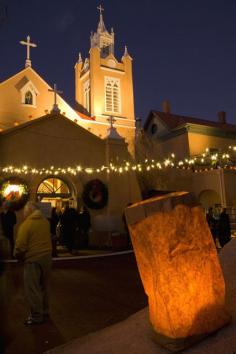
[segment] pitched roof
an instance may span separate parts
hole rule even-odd
[[[95,119],[95,117],[92,117],[78,111],[76,111],[76,112],[80,118],[81,118],[85,120],[90,120],[94,121]]]
[[[144,125],[144,129],[148,129],[147,128],[152,118],[155,117],[159,118],[165,125],[169,130],[174,130],[184,126],[188,124],[191,124],[202,125],[206,127],[211,127],[220,129],[226,131],[235,131],[236,133],[236,125],[232,124],[217,122],[219,121],[214,121],[198,118],[179,115],[152,110],[149,114],[149,115]]]
[[[64,120],[75,127],[75,129],[82,131],[87,134],[91,136],[93,136],[94,139],[98,141],[104,141],[98,137],[72,120],[68,118],[60,113],[53,113],[53,112],[31,120],[10,128],[0,131],[0,137],[3,136],[7,135],[13,132],[18,131],[25,128],[29,126],[36,126],[42,122],[48,120],[56,119],[60,119]]]

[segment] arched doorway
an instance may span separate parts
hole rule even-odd
[[[204,209],[208,209],[209,207],[213,207],[218,206],[221,204],[221,200],[219,195],[216,191],[212,190],[208,189],[210,190],[205,190],[200,193],[199,196],[199,201],[203,207]]]
[[[52,207],[56,207],[60,209],[66,204],[72,204],[74,207],[74,196],[70,187],[65,181],[59,178],[53,177],[49,177],[41,182],[38,187],[37,192],[37,197],[38,201],[45,203],[50,203]]]

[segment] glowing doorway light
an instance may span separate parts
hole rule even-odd
[[[21,197],[23,195],[24,191],[24,186],[19,184],[20,185],[14,184],[9,184],[5,186],[2,193],[4,198],[9,199],[17,199]]]

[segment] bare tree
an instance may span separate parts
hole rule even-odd
[[[141,190],[144,195],[153,190],[168,190],[168,172],[160,168],[161,166],[157,164],[158,160],[163,160],[162,146],[160,140],[151,138],[143,129],[138,129],[136,137],[136,162],[142,164],[142,171],[137,174]]]

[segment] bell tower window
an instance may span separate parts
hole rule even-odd
[[[27,91],[25,94],[25,99],[24,103],[30,105],[34,104],[33,103],[33,96],[31,92],[32,91]]]
[[[120,95],[120,80],[115,78],[105,77],[105,111],[111,113],[109,112],[115,113],[119,113],[121,112]]]

